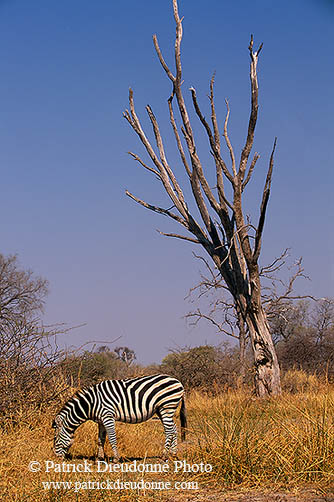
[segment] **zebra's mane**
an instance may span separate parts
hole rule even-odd
[[[84,397],[91,388],[95,386],[93,385],[91,386],[85,386],[78,390],[66,401],[62,407],[58,412],[56,415],[56,417],[60,415],[68,409],[68,405],[72,403],[75,399],[77,399],[81,397]],[[54,420],[53,424],[55,422]]]

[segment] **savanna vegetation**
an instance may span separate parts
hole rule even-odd
[[[272,327],[273,337],[282,369],[282,396],[259,400],[254,393],[254,375],[251,353],[246,350],[246,371],[241,374],[239,345],[201,346],[170,352],[160,363],[146,367],[137,363],[134,351],[128,347],[97,346],[92,350],[67,351],[59,348],[55,340],[64,327],[44,327],[41,316],[47,292],[47,282],[30,271],[21,271],[16,257],[1,257],[0,294],[0,417],[1,485],[2,500],[24,501],[47,500],[187,500],[196,492],[197,500],[203,500],[207,491],[213,497],[231,497],[231,490],[242,493],[257,490],[299,492],[307,500],[330,493],[333,486],[334,452],[334,311],[332,298],[319,301],[301,300],[287,309],[284,317],[277,318]],[[46,472],[46,462],[58,462],[52,451],[53,436],[51,422],[62,404],[79,388],[110,378],[123,378],[157,372],[162,372],[178,377],[186,387],[189,428],[186,442],[180,444],[179,459],[190,465],[210,465],[210,471],[196,472],[192,470],[174,472],[171,458],[169,473],[149,473],[57,472],[53,468]],[[125,463],[137,462],[160,465],[163,445],[163,432],[160,422],[153,420],[136,426],[117,424],[119,448]],[[86,423],[78,429],[71,452],[72,458],[64,463],[73,470],[87,460],[94,465],[97,448],[97,426],[93,423]],[[118,490],[88,489],[84,482],[112,479],[156,481],[158,476],[160,482],[185,483],[183,490]],[[39,462],[40,469],[35,472],[28,470],[31,461]],[[74,487],[63,482],[76,482],[77,492]],[[61,485],[46,485],[52,481]]]
[[[289,387],[292,381],[299,390],[292,394],[286,391],[279,397],[259,401],[247,389],[231,390],[210,395],[202,391],[194,390],[189,392],[187,398],[189,427],[187,441],[179,446],[179,459],[191,465],[211,465],[209,472],[193,472],[191,466],[174,473],[173,460],[169,461],[170,473],[158,473],[55,472],[55,468],[46,469],[47,461],[60,462],[52,454],[52,435],[50,425],[59,403],[55,403],[46,409],[35,409],[33,413],[27,414],[27,409],[20,409],[16,425],[10,422],[0,431],[2,501],[33,502],[38,500],[57,501],[97,501],[118,500],[122,501],[189,500],[253,500],[250,495],[244,499],[242,494],[258,493],[256,500],[328,500],[333,488],[334,456],[334,387],[315,377],[311,378],[302,372],[288,372],[286,376]],[[140,425],[117,424],[119,447],[125,462],[133,463],[136,458],[138,463],[154,464],[163,462],[157,456],[162,450],[163,435],[160,422],[151,420]],[[94,466],[94,458],[97,452],[97,424],[88,422],[78,429],[71,451],[72,459],[65,461],[66,466],[83,465],[84,459]],[[127,490],[87,489],[86,482],[117,481],[156,481],[188,483],[182,490],[132,489]],[[41,469],[31,473],[27,467],[32,460],[39,463]],[[266,494],[275,493],[292,493],[298,498],[290,498],[288,494],[274,499]],[[107,445],[107,454],[111,455],[110,445]],[[66,481],[72,483],[70,487],[65,485]],[[61,483],[52,486],[49,482]]]

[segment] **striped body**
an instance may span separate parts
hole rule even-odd
[[[54,450],[56,455],[64,457],[72,443],[72,436],[77,427],[87,420],[93,420],[99,423],[99,449],[98,454],[99,458],[104,458],[104,442],[107,434],[113,450],[114,459],[119,459],[118,455],[115,428],[115,421],[130,423],[138,423],[148,420],[156,413],[160,419],[164,427],[166,439],[165,444],[165,453],[176,454],[177,442],[177,432],[173,417],[181,399],[182,403],[180,415],[182,432],[186,426],[184,399],[184,390],[182,384],[175,378],[165,375],[153,375],[143,377],[131,378],[123,380],[107,380],[86,389],[80,391],[69,400],[55,418],[53,425],[55,429]]]

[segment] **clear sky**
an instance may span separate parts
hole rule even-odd
[[[143,154],[138,141],[121,114],[127,105],[129,85],[134,89],[137,111],[146,125],[144,106],[151,103],[163,130],[168,130],[167,99],[172,89],[154,53],[152,34],[157,33],[166,61],[173,64],[174,23],[170,0],[89,1],[85,0],[0,0],[0,79],[1,251],[4,255],[17,253],[23,267],[30,268],[51,282],[44,321],[50,323],[87,324],[67,335],[66,343],[78,346],[87,340],[111,340],[121,336],[117,343],[135,349],[140,363],[159,362],[171,347],[220,342],[221,338],[209,325],[191,329],[182,318],[192,307],[184,297],[198,281],[200,265],[191,254],[199,249],[188,243],[162,237],[155,230],[178,230],[164,218],[142,209],[124,195],[125,188],[152,203],[163,201],[160,185],[126,154],[128,150]],[[247,207],[257,217],[256,209],[274,136],[278,137],[272,193],[265,227],[262,262],[266,263],[288,246],[296,258],[303,255],[305,270],[313,282],[300,283],[300,292],[323,296],[333,296],[333,174],[334,2],[329,0],[234,1],[216,0],[179,0],[180,15],[184,15],[183,63],[185,95],[189,86],[195,86],[200,104],[207,108],[208,83],[215,70],[217,105],[222,121],[225,113],[224,98],[229,98],[231,108],[230,135],[237,152],[244,141],[249,111],[249,57],[247,49],[251,32],[256,44],[265,43],[259,62],[260,111],[255,148],[261,155],[256,176],[249,189]],[[199,146],[204,150],[204,139],[199,132]]]

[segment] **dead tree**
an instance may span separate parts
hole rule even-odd
[[[124,116],[140,139],[152,163],[150,166],[135,153],[129,152],[132,157],[159,179],[171,201],[171,208],[167,209],[145,202],[126,190],[126,194],[139,204],[155,212],[169,217],[185,228],[193,236],[174,233],[163,234],[202,245],[212,259],[232,296],[236,306],[248,328],[254,355],[255,377],[255,388],[258,396],[279,394],[281,390],[280,381],[280,371],[267,319],[261,298],[260,272],[258,263],[261,250],[262,236],[271,186],[276,140],[270,157],[257,226],[252,226],[245,216],[242,203],[245,189],[251,178],[259,155],[250,156],[253,145],[258,113],[258,97],[257,64],[262,45],[255,52],[252,37],[249,45],[251,92],[251,109],[246,140],[238,163],[227,129],[230,111],[226,100],[227,111],[223,128],[223,135],[230,157],[230,167],[224,160],[221,154],[221,139],[214,99],[214,76],[211,80],[209,97],[211,113],[211,123],[207,121],[200,108],[194,87],[190,88],[193,106],[200,122],[206,131],[215,167],[216,187],[211,187],[196,149],[195,137],[183,93],[181,56],[182,20],[179,16],[177,0],[173,0],[173,8],[176,27],[175,54],[175,73],[170,69],[163,56],[156,36],[153,37],[155,49],[160,62],[172,84],[172,93],[168,100],[169,116],[179,154],[191,187],[192,194],[200,214],[201,221],[197,221],[186,202],[182,188],[166,156],[164,143],[157,120],[150,106],[145,107],[155,135],[155,147],[149,140],[135,111],[133,91],[129,91],[129,110],[125,111]],[[179,114],[180,126],[174,113],[175,103]],[[232,191],[226,191],[226,183],[230,184]]]

